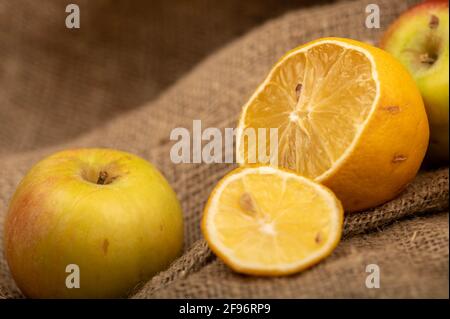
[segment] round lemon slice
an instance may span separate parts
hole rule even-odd
[[[202,223],[202,231],[211,249],[229,266],[237,272],[259,275],[285,275],[300,271],[316,263],[330,254],[340,240],[343,221],[343,210],[339,201],[331,191],[319,184],[291,172],[267,166],[238,168],[224,177],[213,190],[205,208]]]

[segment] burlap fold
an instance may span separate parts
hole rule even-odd
[[[156,54],[142,43],[161,31],[155,27],[139,32],[139,24],[147,19],[136,12],[123,30],[111,20],[102,20],[101,12],[109,12],[108,18],[122,16],[110,7],[109,1],[101,1],[96,15],[90,12],[88,23],[92,28],[83,35],[75,33],[65,40],[66,32],[55,27],[62,21],[52,19],[59,5],[54,4],[29,21],[33,26],[28,25],[23,17],[32,10],[34,2],[29,1],[23,10],[16,37],[9,35],[5,24],[0,24],[0,34],[10,46],[0,43],[0,65],[6,75],[0,78],[0,160],[2,168],[0,175],[0,228],[15,187],[29,168],[41,158],[57,150],[75,147],[112,147],[135,153],[153,162],[163,173],[175,189],[182,204],[185,222],[185,253],[165,271],[135,289],[129,296],[139,298],[210,297],[448,297],[448,168],[421,172],[413,183],[396,199],[372,210],[346,216],[344,238],[332,256],[324,262],[301,274],[284,278],[264,279],[238,275],[230,271],[210,252],[202,238],[199,226],[202,210],[212,188],[222,176],[235,166],[224,164],[173,164],[170,160],[170,131],[176,127],[191,128],[193,119],[201,119],[203,127],[234,127],[241,107],[277,59],[289,49],[316,38],[326,36],[342,36],[375,43],[391,21],[415,1],[375,1],[381,8],[381,29],[365,28],[366,6],[374,1],[365,0],[337,3],[293,10],[260,26],[227,44],[203,60],[187,74],[178,78],[189,67],[182,63],[184,55],[192,54],[190,60],[196,62],[202,56],[199,52],[189,53],[190,42],[204,40],[213,35],[195,37],[204,22],[200,18],[197,27],[191,26],[192,39],[173,46]],[[0,247],[0,297],[21,297],[10,275]],[[368,289],[365,285],[365,268],[370,262],[379,265],[382,274],[381,289]],[[174,72],[166,63],[161,70],[156,61],[172,54],[168,61],[177,61]],[[270,1],[267,11],[282,12],[275,2]],[[7,2],[3,1],[0,6],[0,15],[6,16]],[[178,28],[169,32],[175,36],[184,29],[181,24],[173,24]],[[109,27],[113,27],[118,43],[112,38]],[[270,17],[259,12],[260,20]],[[150,55],[139,54],[140,48]],[[235,35],[241,32],[235,27]],[[161,75],[162,83],[156,83]],[[27,106],[37,102],[33,108]]]

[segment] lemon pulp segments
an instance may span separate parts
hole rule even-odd
[[[282,167],[292,169],[307,177],[315,178],[325,173],[341,158],[357,137],[377,98],[377,85],[373,63],[369,58],[369,54],[362,49],[334,41],[326,40],[287,54],[274,68],[268,77],[244,108],[239,128],[278,128],[278,155],[278,164]],[[248,152],[252,147],[242,134],[238,137],[240,162],[248,163]],[[269,142],[267,138],[266,145],[267,154],[269,154]]]
[[[337,243],[340,237],[342,220],[342,209],[339,202],[330,191],[318,184],[289,172],[269,167],[239,169],[222,180],[212,194],[205,210],[203,229],[205,236],[215,251],[227,261],[236,270],[248,273],[263,274],[281,274],[299,270],[312,264],[327,255]]]

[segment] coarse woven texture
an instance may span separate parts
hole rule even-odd
[[[137,287],[129,296],[138,298],[255,297],[448,297],[448,168],[421,172],[413,183],[396,199],[372,210],[348,215],[345,221],[343,241],[329,259],[304,273],[284,278],[263,279],[238,275],[227,269],[210,251],[202,238],[199,226],[202,210],[212,188],[223,175],[235,166],[224,164],[173,164],[170,160],[170,131],[176,127],[191,128],[193,119],[201,119],[203,127],[235,127],[240,109],[274,63],[288,50],[298,45],[322,36],[342,36],[375,43],[391,21],[416,1],[377,1],[381,11],[381,29],[365,28],[365,7],[373,1],[341,2],[299,9],[289,2],[283,10],[270,0],[262,8],[255,4],[232,9],[232,5],[223,7],[230,17],[214,29],[209,23],[205,1],[195,1],[193,7],[176,2],[175,9],[160,8],[167,16],[162,24],[168,32],[163,47],[156,48],[144,45],[159,40],[161,30],[156,27],[140,27],[149,19],[136,7],[130,8],[126,5],[113,6],[111,1],[101,0],[91,7],[87,1],[80,1],[80,8],[87,18],[81,22],[92,28],[83,37],[75,31],[69,37],[55,16],[63,8],[58,1],[48,1],[48,8],[36,7],[36,1],[19,1],[21,9],[13,16],[10,1],[0,0],[0,160],[3,170],[0,180],[0,226],[2,230],[7,206],[16,186],[29,168],[40,159],[58,150],[76,147],[110,147],[129,151],[150,160],[162,171],[176,191],[182,204],[185,222],[185,252],[170,268]],[[0,247],[0,298],[22,297],[10,275]],[[382,276],[380,289],[365,288],[366,264],[380,265]],[[290,11],[255,28],[250,32],[238,37],[246,28],[239,29],[240,21],[248,28],[275,14],[286,11]],[[224,42],[237,38],[205,58],[186,74],[189,67],[220,45],[209,38]],[[189,15],[193,25],[186,26],[172,21]],[[188,40],[178,36],[185,29],[193,37]],[[258,17],[253,20],[244,18],[252,15],[241,14],[250,11]],[[226,35],[221,34],[220,29],[232,30]],[[120,21],[125,15],[131,18]]]

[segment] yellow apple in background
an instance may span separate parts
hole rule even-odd
[[[448,162],[449,154],[449,20],[448,1],[433,0],[424,2],[410,9],[401,15],[388,29],[381,41],[381,47],[395,56],[410,72],[413,76],[424,100],[430,125],[430,142],[427,160],[432,163],[439,164]]]
[[[183,224],[181,208],[175,193],[162,175],[148,162],[132,154],[108,149],[79,149],[60,152],[45,159],[32,168],[22,181],[12,199],[5,222],[4,241],[4,251],[13,277],[18,286],[26,296],[37,298],[101,298],[122,297],[137,284],[164,269],[181,253],[183,244]],[[75,286],[79,269],[79,289]]]

